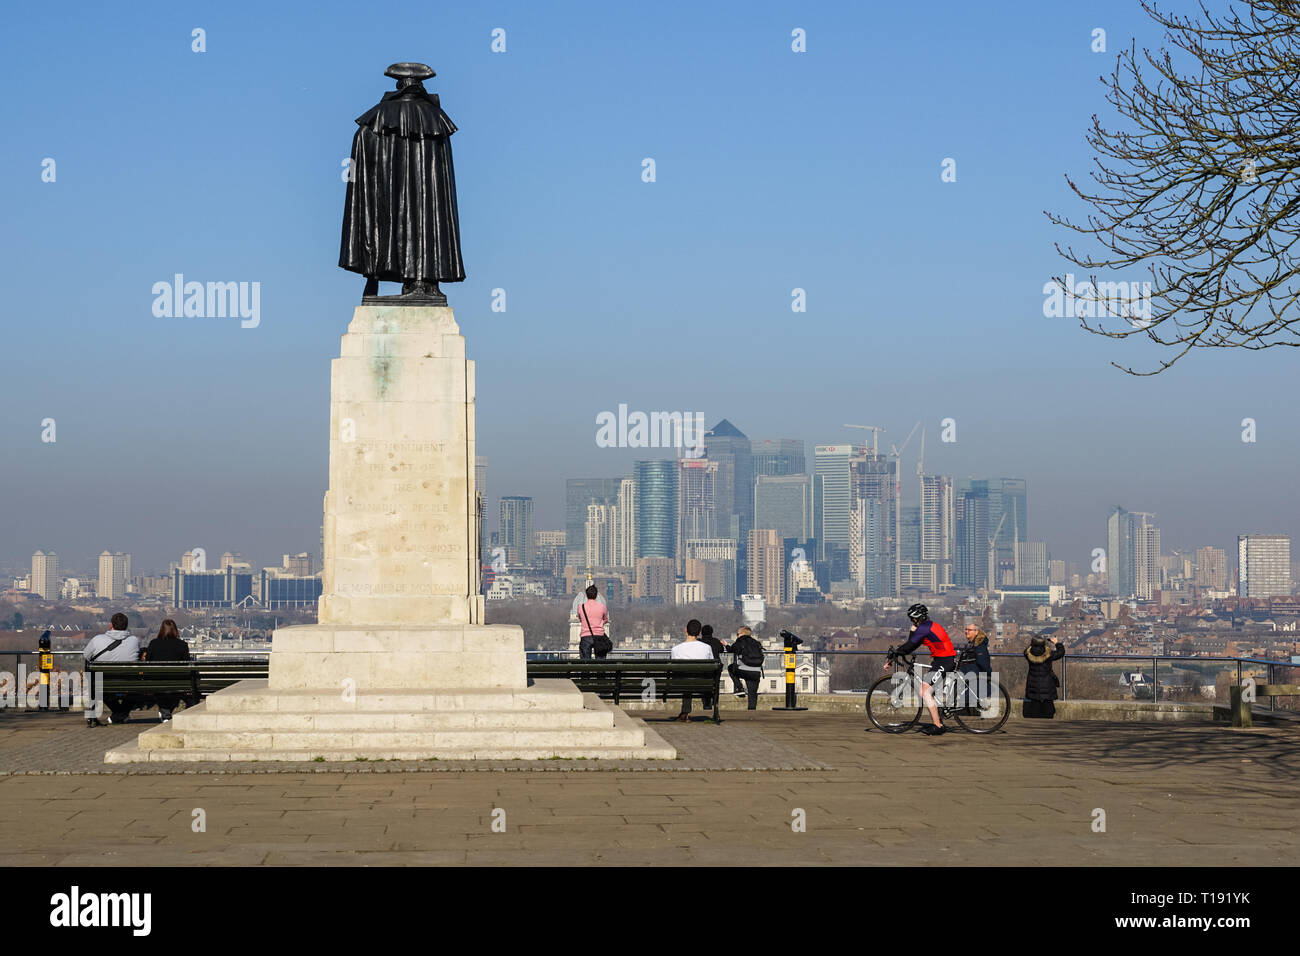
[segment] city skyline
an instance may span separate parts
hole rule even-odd
[[[34,551],[44,550],[57,555],[74,555],[71,559],[60,557],[57,566],[60,570],[79,568],[89,575],[94,575],[105,550],[112,554],[123,550],[128,556],[140,553],[157,555],[161,552],[170,555],[161,560],[146,558],[138,567],[156,572],[167,572],[171,564],[179,561],[174,548],[151,542],[145,547],[138,550],[107,548],[95,551],[89,546],[38,547],[23,554],[11,553],[0,556],[5,567],[17,568],[28,565]],[[1286,534],[1292,537],[1290,528],[1276,524],[1257,526],[1241,526],[1229,531],[1224,540],[1211,540],[1208,536],[1195,531],[1168,525],[1162,520],[1160,524],[1162,532],[1174,532],[1165,537],[1161,546],[1163,553],[1191,552],[1204,547],[1219,547],[1235,557],[1237,538],[1242,535],[1260,536],[1275,534]],[[490,534],[498,531],[487,518],[498,514],[501,501],[522,498],[530,498],[530,526],[535,530],[564,530],[567,523],[565,517],[538,517],[537,502],[565,498],[563,492],[557,495],[511,493],[492,497],[485,501],[485,542]],[[1045,542],[1052,559],[1064,560],[1081,566],[1089,561],[1095,547],[1111,548],[1108,534],[1105,530],[1107,518],[1103,515],[1098,524],[1104,529],[1095,535],[1096,540],[1078,554],[1067,553],[1046,534],[1034,533],[1033,540]],[[913,487],[917,479],[908,474],[908,478],[902,481],[902,504],[906,510],[918,507],[919,490]],[[232,550],[256,552],[252,549],[238,547],[240,535],[232,535],[228,530],[224,536],[227,540],[218,543],[237,547],[209,547],[203,541],[191,546],[203,548],[207,553],[216,554]],[[634,474],[635,468],[629,468],[626,473],[584,479],[598,482],[611,488],[608,498],[617,499],[620,482]],[[974,476],[962,477],[927,468],[926,479],[946,478],[959,484],[975,480]],[[253,562],[259,567],[275,567],[268,557],[287,553],[284,547],[273,545],[267,549],[270,553],[262,563]],[[1036,492],[1034,497],[1038,503],[1038,520],[1050,525],[1050,519],[1041,518],[1045,511],[1049,516],[1054,509],[1045,506]],[[310,554],[318,554],[320,544],[318,539],[311,547],[304,549]],[[1150,511],[1133,512],[1139,514],[1159,515],[1162,511],[1158,507]],[[485,457],[480,459],[479,471],[490,470]],[[1008,530],[998,537],[1000,543],[1010,535]],[[1108,515],[1115,506],[1110,504],[1104,511]],[[664,462],[677,462],[675,458],[658,459]],[[795,474],[811,477],[809,471]],[[905,464],[901,470],[906,474],[910,471]],[[192,550],[186,547],[181,553]],[[565,479],[566,482],[581,479]],[[241,537],[253,537],[251,533]]]
[[[740,18],[716,9],[693,10],[690,30],[581,2],[559,19],[520,3],[495,10],[512,28],[508,53],[492,53],[488,25],[477,13],[449,9],[427,51],[454,115],[469,278],[448,291],[478,370],[478,453],[490,460],[491,521],[499,494],[533,496],[537,527],[562,528],[565,477],[628,474],[648,450],[601,447],[597,421],[618,409],[678,410],[736,422],[750,436],[795,436],[812,446],[861,439],[844,422],[886,425],[885,443],[900,442],[917,419],[931,428],[926,470],[952,476],[1023,475],[1041,503],[1034,535],[1077,562],[1101,544],[1113,504],[1159,513],[1167,547],[1231,546],[1240,532],[1295,531],[1300,505],[1290,487],[1300,410],[1278,400],[1294,378],[1289,351],[1200,354],[1156,379],[1131,379],[1109,365],[1118,358],[1142,364],[1157,352],[1084,334],[1075,320],[1044,317],[1044,283],[1063,270],[1045,207],[1077,212],[1063,177],[1091,163],[1083,118],[1107,110],[1099,77],[1129,40],[1154,45],[1160,37],[1136,4],[1103,1],[1087,13],[1012,2],[999,29],[1024,42],[1014,65],[973,39],[989,30],[984,10],[801,10],[759,1]],[[301,27],[292,13],[267,9],[258,32],[238,31],[239,12],[212,12],[208,52],[191,52],[188,25],[146,8],[86,10],[71,22],[51,8],[23,8],[22,27],[3,36],[16,124],[32,134],[0,151],[0,172],[14,188],[0,253],[12,272],[10,311],[7,346],[24,360],[1,383],[0,559],[20,567],[38,547],[78,564],[108,547],[160,569],[179,545],[271,556],[284,549],[316,551],[326,479],[328,370],[355,294],[354,277],[335,268],[341,164],[353,129],[336,117],[366,108],[376,65],[391,62],[391,37],[373,23],[321,30],[316,55],[337,66],[306,79],[275,51]],[[198,281],[260,282],[260,323],[154,315],[154,283],[180,274]],[[53,121],[41,49],[72,42],[121,109],[88,117],[76,133]],[[206,118],[189,137],[162,137],[148,159],[137,156],[132,132],[158,114]],[[260,164],[216,161],[235,127],[269,151]],[[784,203],[757,203],[778,168],[799,184]],[[1024,119],[988,135],[982,104],[991,100]],[[70,234],[86,245],[74,284],[61,275]],[[774,111],[805,118],[790,135],[759,134]],[[123,57],[154,63],[178,81],[119,69]],[[547,112],[532,108],[536,75],[554,78]],[[270,116],[293,116],[294,136],[272,135]],[[503,130],[534,145],[527,155],[501,146]],[[1111,54],[1092,51],[1096,25],[1107,27]],[[792,27],[807,31],[807,53],[790,52]],[[156,215],[139,217],[130,197],[149,195]],[[419,25],[433,15],[418,5],[396,5]],[[939,422],[951,418],[958,441],[938,442]],[[57,161],[57,179],[42,180],[42,157]],[[656,181],[642,181],[644,158],[656,160]],[[579,67],[567,54],[575,42],[587,52]]]

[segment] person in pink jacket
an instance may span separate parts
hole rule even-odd
[[[578,616],[580,627],[579,651],[581,660],[592,659],[593,650],[598,638],[605,638],[609,617],[606,605],[598,600],[598,588],[593,584],[586,588],[586,601],[578,607]],[[598,653],[597,657],[604,658],[607,648],[604,653]]]

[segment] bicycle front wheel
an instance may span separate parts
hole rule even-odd
[[[921,714],[921,701],[914,691],[911,680],[905,675],[892,676],[887,674],[878,679],[869,690],[866,699],[866,711],[873,726],[886,733],[903,733],[916,724]]]
[[[985,734],[997,731],[1004,725],[1010,714],[1011,701],[1007,690],[999,684],[996,695],[987,690],[982,698],[976,699],[975,687],[970,688],[971,706],[958,708],[953,711],[953,716],[962,728],[972,733]]]

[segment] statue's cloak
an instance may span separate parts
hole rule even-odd
[[[387,92],[380,103],[355,121],[359,126],[352,145],[352,176],[347,184],[339,266],[372,278],[393,282],[451,282],[464,280],[450,136],[458,129],[441,108],[438,97],[415,82],[404,89]]]

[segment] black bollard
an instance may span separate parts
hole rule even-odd
[[[784,642],[784,656],[786,692],[786,699],[785,706],[772,707],[776,711],[807,711],[806,707],[797,706],[797,700],[795,684],[796,648],[802,643],[801,639],[787,630],[783,630],[779,633]]]

